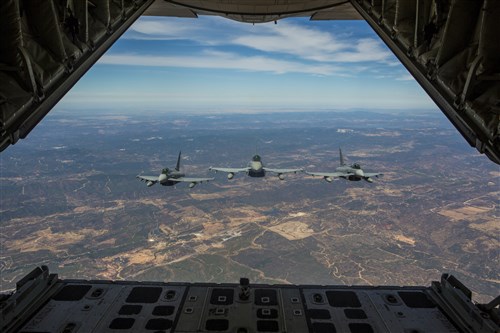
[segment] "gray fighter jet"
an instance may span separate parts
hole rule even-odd
[[[148,176],[138,175],[137,178],[142,181],[146,182],[146,186],[150,187],[157,183],[159,183],[164,186],[172,186],[180,182],[189,182],[189,188],[193,188],[196,184],[210,181],[215,179],[213,178],[199,178],[185,177],[185,174],[180,172],[180,167],[181,151],[179,153],[176,166],[174,170],[170,170],[169,168],[164,168],[159,176]]]
[[[305,173],[314,176],[321,176],[324,180],[328,182],[332,182],[336,178],[342,178],[347,180],[354,181],[364,180],[370,183],[374,182],[373,181],[372,177],[378,177],[384,175],[381,173],[366,173],[362,170],[360,165],[357,162],[349,166],[345,164],[342,152],[339,147],[340,162],[340,166],[336,168],[336,172],[327,173],[317,172],[307,172]]]
[[[284,179],[284,174],[289,173],[293,173],[302,172],[304,169],[274,169],[265,167],[262,162],[260,155],[254,155],[251,162],[249,162],[248,166],[243,168],[228,168],[210,167],[209,170],[217,172],[219,171],[228,173],[227,178],[232,179],[236,173],[245,172],[248,176],[253,177],[264,177],[267,172],[277,173],[279,179],[282,180]]]

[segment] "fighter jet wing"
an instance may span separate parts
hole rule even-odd
[[[219,171],[223,172],[232,173],[246,172],[250,170],[250,167],[240,168],[226,168],[210,167],[209,170],[212,171]]]
[[[264,167],[263,169],[267,172],[271,172],[280,174],[291,173],[303,172],[305,170],[301,169],[276,169]]]
[[[379,177],[383,176],[383,173],[364,173],[364,176],[367,177]]]
[[[135,177],[139,179],[139,180],[147,182],[151,182],[155,183],[158,182],[158,176],[147,176],[139,175]]]
[[[347,176],[350,174],[346,173],[334,172],[329,173],[313,172],[306,172],[308,171],[304,172],[309,175],[315,176],[328,177],[336,177]]]
[[[182,177],[178,178],[168,178],[169,181],[185,182],[194,183],[198,183],[207,182],[215,179],[213,178],[203,178],[185,177]]]

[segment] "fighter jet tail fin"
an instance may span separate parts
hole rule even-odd
[[[180,164],[181,156],[181,152],[180,150],[178,157],[175,169],[176,171],[180,171]]]
[[[339,148],[340,166],[341,164],[341,166],[345,165],[345,164],[341,148]]]

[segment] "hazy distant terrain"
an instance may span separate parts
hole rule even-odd
[[[427,285],[445,272],[454,274],[473,290],[476,299],[484,301],[498,294],[500,282],[498,203],[500,196],[500,169],[484,156],[478,155],[440,113],[418,114],[382,114],[358,111],[350,112],[194,116],[178,115],[124,116],[117,114],[82,116],[55,111],[24,140],[1,153],[0,171],[1,291],[14,288],[15,282],[37,265],[46,265],[63,278],[237,282],[239,277],[246,276],[253,282],[281,283]],[[331,183],[302,174],[290,175],[283,181],[271,175],[263,179],[253,179],[240,174],[230,181],[219,172],[215,181],[188,189],[186,184],[169,187],[155,186],[148,188],[134,177],[139,173],[157,175],[163,167],[173,167],[179,150],[183,152],[183,170],[191,176],[210,176],[209,166],[244,167],[257,151],[267,166],[281,168],[304,168],[311,171],[333,171],[338,164],[339,145],[350,162],[359,162],[367,172],[384,172],[385,176],[372,183],[337,180]]]

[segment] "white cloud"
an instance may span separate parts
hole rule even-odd
[[[175,111],[179,109],[191,109],[197,112],[223,109],[232,111],[242,108],[300,108],[323,107],[327,108],[400,107],[405,108],[431,104],[430,99],[412,84],[398,84],[396,80],[411,80],[410,76],[379,39],[360,28],[351,29],[355,24],[347,23],[345,28],[336,29],[339,24],[317,23],[306,24],[296,20],[283,20],[275,24],[249,25],[214,17],[204,17],[197,20],[143,17],[132,26],[123,38],[128,39],[119,47],[111,49],[99,60],[98,64],[142,67],[131,69],[130,75],[117,74],[128,68],[117,68],[100,74],[94,73],[99,80],[94,84],[80,84],[80,89],[73,90],[60,102],[63,107],[80,109],[85,107],[114,108],[118,105],[125,110],[149,109]],[[214,77],[202,75],[196,77],[197,71],[170,70],[170,68],[203,69],[213,69]],[[116,73],[118,77],[113,77],[108,89],[102,89],[108,77]],[[284,73],[295,73],[307,75],[279,76]],[[270,74],[245,76],[246,72]],[[179,77],[181,82],[173,82],[171,77]],[[353,32],[347,36],[344,29],[349,29]],[[145,44],[143,40],[159,40]],[[373,86],[367,86],[375,81],[379,81]],[[310,76],[322,77],[317,79]]]
[[[220,45],[225,43],[236,33],[242,30],[242,28],[235,28],[230,20],[221,20],[220,18],[206,17],[199,19],[163,18],[142,17],[132,25],[122,38],[126,39],[147,40],[178,40],[182,39],[192,41],[202,45]]]
[[[408,74],[406,75],[404,75],[396,78],[397,81],[414,81],[414,79],[412,75]]]
[[[349,44],[343,41],[338,40],[330,33],[316,29],[295,24],[283,22],[278,25],[268,25],[256,33],[247,33],[236,38],[231,41],[233,44],[245,46],[266,52],[274,52],[290,54],[305,59],[323,62],[336,61],[329,56],[338,51],[348,48]]]
[[[352,50],[344,52],[340,52],[334,55],[336,61],[343,62],[386,62],[392,54],[382,47],[381,43],[373,39],[366,38],[358,40]]]
[[[391,53],[383,46],[382,42],[374,38],[355,38],[342,33],[337,34],[314,27],[283,20],[276,24],[271,23],[259,24],[254,26],[215,17],[203,17],[189,22],[185,19],[145,18],[137,21],[129,30],[123,38],[136,39],[167,40],[182,39],[189,40],[198,44],[216,46],[241,46],[267,53],[275,57],[284,54],[299,59],[327,63],[343,62],[347,63],[362,62],[378,62],[393,65],[394,59]]]
[[[179,25],[172,21],[164,20],[157,20],[153,21],[149,20],[138,20],[131,28],[131,32],[136,32],[140,34],[144,35],[144,37],[164,37],[167,39],[177,39],[180,37],[186,36],[196,31],[195,27],[192,25]]]
[[[327,75],[340,74],[346,70],[339,67],[328,64],[307,64],[300,62],[275,59],[263,56],[242,56],[234,53],[206,50],[199,55],[193,56],[164,56],[129,54],[106,54],[99,60],[98,64],[117,65],[146,66],[151,67],[171,67],[194,68],[221,69],[229,69],[246,71],[269,72],[277,74],[292,73],[290,72],[320,75]]]

